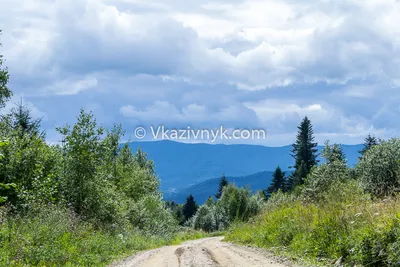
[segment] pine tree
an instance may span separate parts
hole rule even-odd
[[[24,105],[21,98],[21,102],[17,104],[14,108],[11,109],[10,119],[11,127],[15,130],[19,132],[21,138],[25,134],[31,137],[35,135],[39,137],[44,138],[46,133],[40,129],[41,118],[36,119],[32,118],[31,111],[28,106]]]
[[[219,185],[218,191],[216,195],[215,196],[218,200],[222,195],[224,187],[228,185],[228,181],[225,175],[223,174],[220,180]]]
[[[185,222],[186,221],[190,219],[190,218],[194,216],[197,211],[198,207],[198,206],[196,203],[192,194],[190,194],[187,198],[182,210]]]
[[[361,154],[361,157],[358,158],[361,159],[362,157],[371,147],[379,144],[379,142],[376,137],[375,137],[370,134],[364,139],[363,149],[358,152]]]
[[[272,193],[277,192],[280,190],[285,192],[286,186],[285,172],[283,172],[279,166],[278,166],[274,172],[273,174],[273,178],[269,187],[265,190],[265,194],[267,199],[271,196]]]
[[[290,180],[290,186],[292,189],[298,185],[303,184],[305,179],[309,173],[312,167],[318,164],[317,156],[317,143],[314,142],[313,130],[311,122],[306,116],[298,127],[298,132],[297,136],[296,141],[293,145],[292,155],[295,159],[294,171]]]

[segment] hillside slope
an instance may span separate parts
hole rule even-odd
[[[220,177],[224,172],[226,176],[233,177],[246,176],[265,171],[273,171],[278,165],[284,170],[289,170],[289,167],[293,165],[293,159],[290,154],[292,146],[274,147],[268,147],[257,145],[227,145],[219,144],[215,145],[207,144],[188,144],[170,141],[156,141],[152,142],[133,142],[128,145],[135,151],[139,147],[147,153],[150,159],[154,161],[156,165],[156,171],[161,181],[161,189],[165,192],[186,188],[213,177]],[[361,148],[361,145],[344,145],[343,149],[347,156],[348,160],[349,166],[353,166],[358,160],[358,152]]]
[[[214,178],[199,183],[184,189],[179,190],[176,192],[166,192],[164,195],[164,199],[174,201],[178,203],[184,203],[188,195],[192,194],[199,205],[205,203],[209,196],[214,196],[217,192],[220,178]],[[272,179],[272,172],[260,172],[252,175],[240,177],[227,177],[228,181],[235,184],[239,187],[244,187],[249,186],[252,191],[256,191],[260,189],[266,189],[269,185]]]

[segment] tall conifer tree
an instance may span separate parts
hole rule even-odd
[[[278,166],[274,172],[273,174],[273,178],[269,187],[265,191],[265,195],[267,199],[271,196],[272,193],[277,192],[280,190],[285,192],[286,186],[285,172],[283,172],[279,166]]]
[[[309,173],[312,167],[318,164],[317,144],[314,140],[314,134],[312,125],[310,120],[306,116],[298,127],[298,131],[295,144],[293,144],[292,155],[295,159],[294,171],[289,181],[289,185],[291,189],[299,185],[303,184],[305,179]]]
[[[190,194],[187,198],[186,203],[184,204],[182,212],[183,212],[184,220],[185,221],[189,220],[190,218],[194,216],[197,211],[198,207],[198,206],[196,203],[192,194]]]
[[[223,175],[220,180],[219,185],[218,191],[216,195],[214,196],[218,199],[222,196],[223,190],[224,187],[228,185],[228,181],[225,175]]]
[[[376,137],[375,137],[370,134],[364,139],[364,142],[363,147],[359,152],[361,155],[360,160],[364,154],[372,147],[379,144],[379,142]]]

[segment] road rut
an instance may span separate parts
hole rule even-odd
[[[131,257],[126,259],[121,262],[113,264],[109,267],[287,267],[293,265],[280,263],[268,256],[265,250],[235,245],[230,243],[222,242],[223,237],[212,237],[193,241],[189,241],[177,246],[170,246],[148,251],[140,252]]]

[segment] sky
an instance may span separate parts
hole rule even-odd
[[[134,140],[134,130],[136,126],[164,125],[169,128],[214,128],[222,125],[227,128],[265,129],[269,136],[264,140],[234,140],[238,142],[277,146],[293,143],[298,124],[306,114],[313,123],[316,139],[320,144],[328,139],[335,143],[360,144],[369,133],[381,138],[397,137],[400,125],[400,0],[216,0],[210,1],[162,0],[1,0],[0,27],[3,31],[0,52],[4,56],[11,78],[9,85],[14,94],[3,113],[22,99],[31,109],[34,116],[41,117],[49,142],[57,142],[61,139],[54,128],[73,123],[81,108],[94,113],[99,124],[109,128],[115,123],[121,123],[126,131],[125,139]]]

